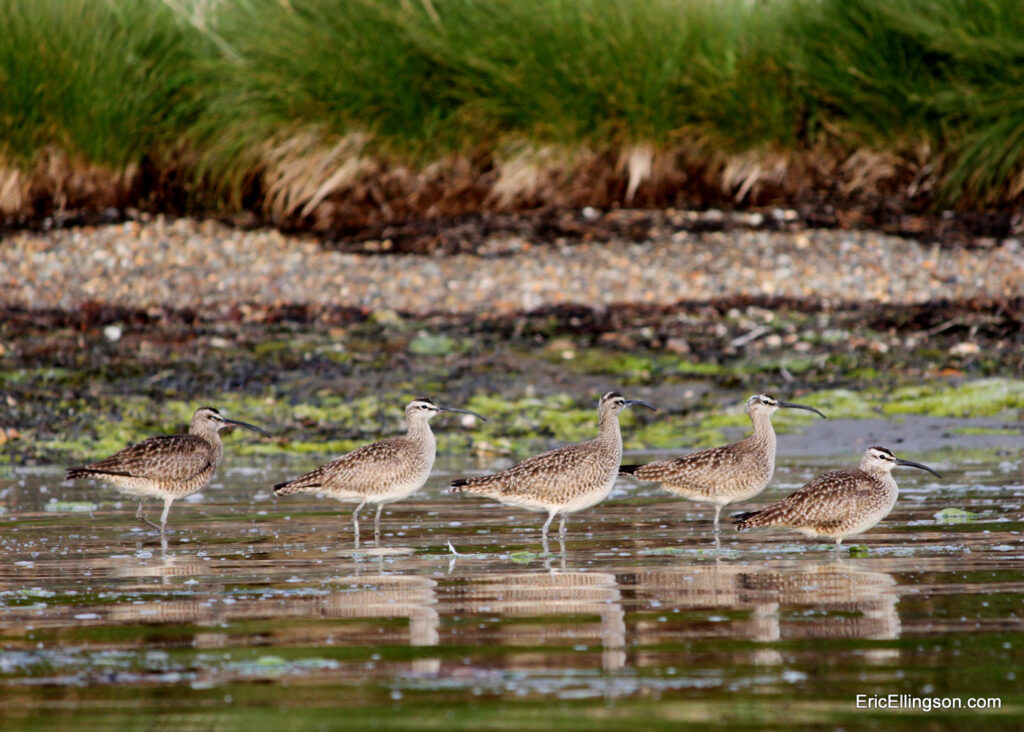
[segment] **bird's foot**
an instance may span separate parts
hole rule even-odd
[[[137,516],[141,522],[158,531],[162,534],[165,533],[165,528],[158,524],[145,517],[146,516]]]

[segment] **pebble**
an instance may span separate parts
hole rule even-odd
[[[1001,246],[984,249],[943,249],[869,231],[815,230],[784,232],[742,230],[676,234],[651,241],[579,241],[547,246],[524,240],[501,243],[507,257],[358,254],[325,249],[313,236],[286,236],[278,231],[233,229],[217,222],[158,218],[153,221],[12,234],[0,249],[0,306],[71,309],[90,301],[140,308],[158,307],[220,309],[241,303],[272,305],[313,303],[363,307],[385,322],[401,318],[396,313],[507,313],[573,302],[593,306],[626,303],[661,305],[735,295],[785,297],[843,302],[920,303],[935,299],[1002,298],[1024,295],[1024,248]]]

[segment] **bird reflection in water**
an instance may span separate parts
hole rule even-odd
[[[537,623],[499,623],[487,626],[474,641],[479,644],[535,646],[577,644],[589,637],[596,637],[602,645],[601,664],[604,671],[617,671],[626,665],[626,630],[622,596],[615,574],[606,572],[552,571],[542,572],[481,575],[454,589],[451,612],[456,615],[493,616],[503,620],[509,618],[537,618]],[[547,658],[532,653],[508,654],[509,661],[517,668],[547,662]],[[572,616],[580,621],[571,623],[552,621],[554,616]],[[596,627],[583,621],[584,616],[598,616]]]
[[[637,622],[635,644],[650,645],[681,638],[729,637],[768,643],[792,639],[844,639],[889,640],[898,638],[901,628],[896,606],[899,600],[896,579],[886,572],[872,571],[842,562],[808,564],[798,563],[778,563],[727,564],[719,560],[712,564],[656,569],[639,572],[631,578],[640,605],[687,610],[748,610],[748,619],[735,619],[728,623],[694,624],[681,631],[678,625],[668,629],[661,623],[644,620]],[[775,649],[764,649],[754,653],[754,663],[769,665],[782,663],[781,655]],[[867,658],[882,660],[893,656],[889,649],[875,649],[867,652]]]
[[[412,647],[429,647],[438,645],[440,618],[437,608],[437,582],[427,577],[398,574],[381,574],[370,577],[354,576],[331,579],[331,585],[348,584],[354,587],[342,592],[334,592],[322,598],[321,609],[323,617],[334,618],[409,618],[408,645]],[[440,672],[441,660],[435,657],[416,657],[411,662],[410,670],[415,676],[435,676]]]

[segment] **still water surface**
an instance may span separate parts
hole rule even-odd
[[[133,520],[135,506],[99,484],[63,484],[58,466],[4,473],[0,485],[6,512],[0,516],[0,690],[4,728],[126,727],[204,729],[245,724],[255,730],[379,725],[425,729],[674,728],[686,721],[737,727],[796,725],[852,728],[882,720],[911,728],[923,722],[1017,726],[1024,718],[1024,444],[963,453],[900,455],[939,467],[943,480],[909,469],[898,474],[902,495],[891,517],[859,540],[868,550],[857,557],[783,531],[725,532],[717,552],[711,535],[711,511],[622,478],[610,501],[571,519],[564,553],[539,556],[541,516],[442,491],[449,478],[466,470],[461,458],[443,455],[425,491],[385,510],[383,549],[372,547],[372,510],[363,517],[364,551],[352,551],[348,508],[307,495],[275,500],[267,487],[312,465],[271,463],[254,470],[231,458],[202,497],[173,506],[167,542]],[[1001,697],[1000,711],[902,712],[856,710],[854,698],[894,693],[928,697]],[[853,457],[807,456],[783,458],[767,497],[780,497],[820,472],[856,461]]]

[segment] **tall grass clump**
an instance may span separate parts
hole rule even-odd
[[[496,134],[571,144],[632,141],[663,142],[698,125],[729,125],[728,136],[739,141],[787,138],[795,112],[788,101],[778,101],[784,65],[763,63],[773,6],[753,5],[743,0],[538,0],[344,0],[225,0],[218,15],[217,30],[242,59],[223,58],[210,69],[212,95],[204,124],[214,131],[241,119],[251,132],[312,123],[335,134],[366,131],[396,150],[436,153],[493,142]]]
[[[214,58],[205,68],[205,111],[194,131],[208,181],[236,200],[245,189],[254,167],[277,171],[306,159],[317,169],[340,138],[358,141],[348,147],[347,157],[367,152],[412,163],[518,145],[608,150],[639,144],[664,148],[695,137],[737,149],[750,145],[793,144],[797,113],[782,64],[764,61],[779,37],[771,32],[777,8],[733,0],[710,3],[699,0],[407,0],[224,0],[216,17],[216,31],[239,56]],[[270,172],[271,179],[295,178],[288,173]]]
[[[4,28],[0,48],[0,155],[26,166],[43,150],[51,147],[93,163],[120,168],[135,162],[158,146],[178,141],[191,120],[181,118],[184,97],[195,55],[209,52],[202,37],[167,5],[151,0],[7,0],[0,4],[0,28]]]
[[[950,202],[965,198],[982,201],[1018,197],[1024,189],[1024,14],[1016,0],[798,0],[788,17],[789,33],[798,40],[791,64],[793,81],[798,84],[810,124],[807,134],[810,138],[827,129],[837,131],[845,144],[902,152],[913,146],[925,149],[929,165],[943,170],[941,200]]]
[[[254,169],[288,163],[287,157],[312,159],[341,139],[355,139],[350,152],[358,154],[366,137],[378,141],[377,153],[388,150],[416,158],[421,150],[435,155],[446,140],[455,145],[459,131],[450,121],[458,106],[450,94],[451,83],[437,64],[414,45],[410,26],[419,20],[403,0],[223,0],[214,15],[216,31],[237,55],[220,54],[199,64],[199,87],[203,105],[202,114],[192,129],[191,140],[202,153],[201,170],[208,184],[225,196],[236,200]]]
[[[745,53],[757,43],[766,10],[739,0],[723,0],[711,3],[694,0],[546,0],[539,2],[452,0],[439,5],[435,26],[418,29],[418,42],[442,65],[449,68],[468,124],[473,122],[485,137],[508,132],[540,140],[576,144],[582,141],[599,144],[644,142],[662,145],[710,120],[723,118],[717,107],[728,98],[727,84],[733,86]],[[757,124],[761,133],[779,121],[778,114]],[[736,134],[738,123],[728,133]]]

